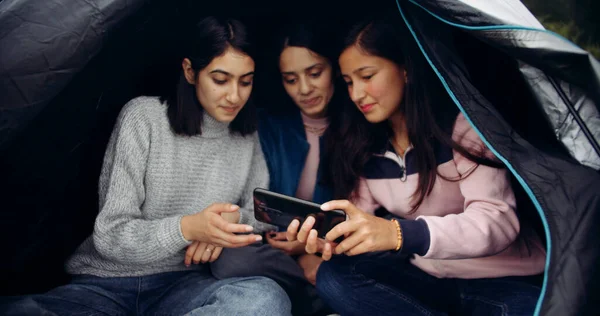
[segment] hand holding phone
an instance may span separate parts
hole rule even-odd
[[[346,220],[346,214],[342,211],[337,210],[329,211],[322,211],[319,204],[289,196],[277,193],[260,188],[254,189],[254,210],[255,218],[259,221],[277,226],[286,229],[295,218],[301,223],[310,217],[314,219],[314,225],[311,227],[316,230],[319,237],[324,238],[329,231],[338,224]]]

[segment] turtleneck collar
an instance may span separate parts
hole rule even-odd
[[[205,111],[204,111],[203,115],[201,128],[202,132],[201,137],[208,138],[215,138],[222,137],[229,134],[229,123],[225,123],[217,121],[217,120]]]

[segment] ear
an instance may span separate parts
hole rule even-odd
[[[188,58],[184,58],[182,62],[182,68],[184,75],[186,79],[189,84],[195,84],[195,72],[192,66],[191,62]]]

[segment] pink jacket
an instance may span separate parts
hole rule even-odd
[[[380,155],[375,155],[365,168],[365,175],[361,180],[355,204],[362,210],[371,213],[382,206],[391,213],[410,221],[401,221],[406,225],[415,220],[424,220],[429,232],[429,248],[422,256],[416,255],[412,263],[429,274],[442,278],[481,278],[538,274],[544,271],[546,252],[537,235],[527,227],[521,227],[515,212],[516,204],[507,170],[476,164],[450,148],[441,148],[436,151],[439,173],[450,179],[459,179],[461,174],[467,176],[458,181],[448,181],[438,176],[432,191],[417,210],[411,214],[411,196],[415,191],[419,179],[409,149],[403,157],[398,157],[391,149]],[[495,159],[461,113],[457,118],[454,129],[453,139],[474,154],[484,150],[486,157]],[[412,236],[404,234],[405,245]]]

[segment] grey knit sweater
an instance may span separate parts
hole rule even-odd
[[[183,263],[186,246],[190,243],[185,240],[181,231],[180,222],[183,216],[201,211],[214,202],[228,202],[240,205],[240,222],[254,226],[256,231],[263,231],[270,228],[255,221],[253,214],[252,192],[255,187],[268,188],[268,171],[256,133],[243,137],[229,132],[228,125],[217,121],[205,112],[201,135],[191,137],[179,136],[171,131],[166,111],[167,107],[154,97],[139,97],[128,102],[120,113],[108,145],[99,182],[99,212],[93,234],[84,241],[67,263],[67,271],[72,274],[89,274],[104,277],[140,276],[178,270],[199,269],[196,265],[187,269]]]

